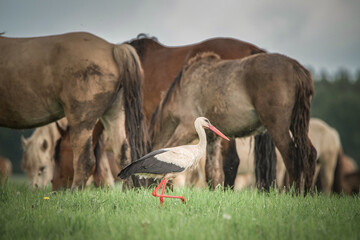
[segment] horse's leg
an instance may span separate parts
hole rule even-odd
[[[308,128],[309,120],[306,114],[301,115],[299,106],[294,106],[294,104],[290,102],[284,102],[284,99],[278,96],[287,95],[279,93],[276,95],[267,95],[264,93],[262,98],[257,99],[255,108],[260,118],[262,123],[266,128],[279,150],[283,158],[286,167],[289,173],[290,184],[295,183],[296,190],[299,192],[304,186],[306,190],[311,190],[312,180],[315,168],[316,149],[312,145],[308,135]],[[293,135],[290,135],[289,129]]]
[[[320,169],[323,167],[319,164],[316,164],[315,169],[314,175],[313,178],[312,186],[313,190],[314,188],[317,183],[318,177],[319,177]]]
[[[110,101],[111,95],[102,97],[103,102],[96,101],[92,98],[94,93],[86,90],[88,89],[74,89],[74,92],[67,91],[69,95],[61,99],[64,103],[64,110],[66,118],[67,118],[70,131],[70,140],[73,151],[73,156],[74,176],[71,188],[72,190],[77,189],[81,189],[85,185],[88,178],[94,171],[96,162],[93,150],[93,136],[95,125],[99,117],[103,114],[104,110],[103,108],[105,103]],[[96,133],[100,135],[102,126],[98,125],[100,129],[97,128]],[[79,99],[89,99],[87,100],[79,101]],[[88,79],[90,83],[92,79]],[[72,94],[78,94],[75,96]]]
[[[294,180],[296,182],[296,186],[299,187],[300,185],[300,177],[298,171],[297,166],[295,166],[294,159],[295,145],[292,140],[288,130],[286,129],[276,130],[270,129],[272,130],[268,130],[270,134],[272,134],[275,144],[281,154],[282,158],[287,170],[288,170],[290,179],[289,180],[291,185]]]
[[[274,141],[276,146],[279,150],[283,158],[285,166],[289,173],[289,178],[290,184],[294,183],[298,193],[303,189],[311,189],[312,178],[309,186],[304,180],[308,180],[306,178],[306,172],[309,167],[305,166],[304,162],[306,159],[300,158],[301,154],[299,148],[302,148],[303,146],[295,144],[290,134],[286,123],[279,120],[274,122],[265,120],[265,124],[271,136]],[[307,137],[308,143],[312,146],[310,141]],[[313,171],[310,175],[313,176]],[[316,156],[316,149],[315,154]]]
[[[255,178],[254,173],[245,173],[237,175],[235,183],[234,190],[241,190],[247,188],[251,188],[255,187]]]
[[[131,163],[130,151],[128,143],[126,138],[125,123],[125,114],[122,97],[124,91],[121,89],[118,96],[117,101],[114,102],[111,108],[107,110],[105,114],[100,118],[104,126],[106,133],[109,138],[111,145],[112,150],[114,154],[114,158],[118,166],[122,169]],[[123,187],[125,191],[125,189],[133,187],[134,185],[138,187],[141,185],[139,180],[136,176],[132,178],[129,178],[123,181]]]
[[[98,142],[97,146],[95,148],[94,153],[95,151],[96,165],[96,169],[94,175],[94,184],[96,187],[113,186],[114,186],[114,178],[111,172],[108,158],[105,149],[105,142],[103,137],[101,137]]]
[[[200,159],[200,161],[198,165],[192,172],[192,174],[186,176],[189,178],[190,176],[190,179],[186,181],[193,183],[195,187],[203,188],[207,187],[206,179],[205,174],[205,168],[206,160],[206,156],[204,156],[204,157]]]
[[[319,176],[320,174],[321,185],[324,193],[329,194],[331,193],[334,178],[334,174],[337,162],[337,154],[334,152],[323,154],[321,159],[320,160],[321,167]]]
[[[173,185],[175,188],[184,187],[186,184],[186,178],[188,173],[189,175],[189,172],[185,173],[182,173],[178,175],[171,181]]]
[[[131,163],[130,148],[127,139],[124,139],[124,140],[121,147],[120,155],[120,159],[117,158],[117,164],[120,168],[118,169],[124,169],[125,167]],[[122,181],[122,186],[123,190],[126,190],[131,188],[134,186],[132,178],[128,178]]]
[[[289,132],[292,113],[292,103],[283,103],[283,99],[276,97],[282,94],[274,95],[270,95],[262,92],[258,93],[262,97],[257,99],[255,106],[256,111],[258,114],[262,123],[266,128],[268,133],[271,137],[279,151],[280,152],[287,170],[288,170],[290,179],[290,185],[294,181],[296,181],[296,187],[300,187],[300,173],[302,169],[295,157],[296,146],[291,137]],[[257,159],[255,154],[255,163],[258,164],[256,159]],[[257,147],[255,142],[255,148]],[[260,167],[258,165],[256,168]],[[258,181],[258,175],[257,178]]]
[[[283,160],[281,155],[277,149],[276,150],[276,156],[277,160],[276,167],[276,180],[277,186],[281,191],[285,185],[285,178],[286,168]]]
[[[221,148],[221,138],[217,138],[214,140],[210,139],[207,145],[207,156],[205,168],[206,175],[206,179],[211,189],[213,189],[217,186],[223,184],[224,178],[223,165],[222,161]]]
[[[235,180],[237,175],[238,168],[240,163],[240,160],[237,154],[236,149],[236,144],[234,139],[233,138],[230,142],[224,141],[222,141],[222,147],[223,161],[224,181],[224,188],[229,187],[232,189],[234,189]]]
[[[73,151],[74,167],[74,176],[72,185],[71,189],[80,189],[84,187],[91,173],[94,169],[95,165],[95,158],[92,149],[92,130],[95,125],[95,121],[89,124],[85,128],[84,124],[78,124],[72,125],[69,121],[70,129],[70,139],[72,146]]]

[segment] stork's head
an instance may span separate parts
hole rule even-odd
[[[229,141],[230,141],[227,137],[216,128],[212,125],[208,119],[204,117],[198,117],[195,121],[195,125],[198,122],[203,128],[212,130],[214,132],[221,137]]]

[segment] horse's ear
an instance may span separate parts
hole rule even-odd
[[[28,141],[22,134],[21,136],[21,141],[23,149],[25,149],[26,145],[27,145]]]
[[[64,137],[65,131],[61,126],[60,126],[58,122],[54,122],[56,123],[56,128],[57,126],[58,131],[62,137],[63,135]]]

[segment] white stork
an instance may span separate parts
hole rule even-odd
[[[147,178],[147,177],[158,178],[164,178],[152,193],[154,197],[160,197],[160,203],[162,207],[164,201],[163,198],[180,198],[184,204],[187,200],[182,196],[174,196],[164,195],[167,180],[169,180],[175,177],[179,174],[197,166],[201,158],[205,157],[207,141],[204,128],[211,130],[221,137],[229,141],[229,139],[211,124],[207,118],[199,117],[195,120],[194,125],[199,137],[199,143],[196,145],[186,145],[156,150],[142,157],[138,160],[130,164],[121,171],[118,175],[122,180],[134,174]],[[157,191],[163,186],[161,195],[157,195]]]

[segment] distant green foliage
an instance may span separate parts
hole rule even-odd
[[[355,159],[360,166],[360,84],[360,73],[359,71],[354,80],[346,70],[342,69],[337,72],[332,78],[323,72],[319,77],[315,77],[315,95],[312,102],[312,116],[320,118],[327,122],[331,126],[335,128],[339,132],[344,152]]]
[[[23,152],[21,144],[21,135],[28,137],[32,134],[33,130],[34,129],[22,130],[17,130],[6,128],[0,127],[0,155],[8,158],[12,163],[13,167],[13,171],[16,173],[21,173],[22,171],[20,165],[21,167],[20,161],[21,163],[22,154]]]
[[[220,188],[213,191],[187,188],[171,191],[167,189],[168,194],[185,196],[189,202],[185,205],[178,199],[166,199],[161,209],[158,199],[151,195],[152,189],[129,190],[125,193],[121,191],[119,186],[111,190],[95,189],[72,193],[68,191],[52,194],[49,189],[45,190],[30,190],[24,185],[15,185],[11,184],[0,188],[0,233],[1,239],[92,239],[172,239],[176,240],[197,239],[203,240],[222,239],[327,239],[357,239],[360,235],[360,197],[334,196],[330,197],[319,195],[304,197],[295,197],[288,194],[279,194],[274,191],[268,194],[250,190],[240,192],[224,191]]]

